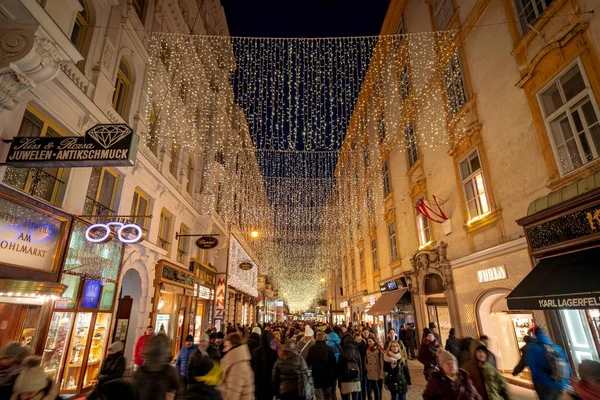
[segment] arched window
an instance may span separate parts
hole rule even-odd
[[[189,194],[192,194],[191,188],[192,189],[193,169],[193,160],[191,156],[188,158],[187,173],[187,180],[188,178],[186,189]]]
[[[178,153],[177,145],[174,140],[171,146],[171,150],[170,153],[171,159],[169,169],[170,173],[175,177],[177,177],[177,173]]]
[[[90,24],[89,21],[90,16],[88,7],[84,0],[80,0],[80,3],[83,8],[81,11],[78,11],[76,17],[73,29],[71,33],[71,41],[76,48],[81,52],[83,49],[84,44],[87,31]]]
[[[125,119],[125,111],[127,107],[128,95],[131,84],[131,74],[128,62],[122,57],[120,62],[115,85],[115,91],[113,95],[113,108]]]

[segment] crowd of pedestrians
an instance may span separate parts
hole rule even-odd
[[[307,323],[301,321],[250,327],[227,327],[227,333],[211,330],[201,335],[197,344],[189,335],[176,357],[170,353],[171,343],[165,334],[154,334],[151,326],[137,341],[134,350],[134,369],[132,377],[124,377],[127,363],[123,354],[124,342],[115,342],[110,347],[98,373],[96,386],[84,396],[91,400],[173,400],[177,399],[238,400],[336,400],[341,393],[341,400],[382,400],[385,391],[389,392],[392,400],[405,400],[412,382],[408,362],[417,352],[427,384],[423,393],[424,400],[511,400],[511,395],[507,383],[497,368],[494,354],[490,351],[488,337],[458,339],[452,328],[444,346],[434,324],[423,330],[418,350],[415,344],[416,330],[412,327],[388,330],[384,344],[378,342],[376,333],[366,325],[346,327]],[[535,327],[526,338],[521,360],[512,373],[516,375],[529,367],[535,389],[541,400],[600,400],[600,363],[588,359],[578,366],[579,379],[573,379],[566,355],[561,348],[552,343],[541,327]],[[0,400],[54,400],[58,398],[58,385],[43,372],[39,357],[31,356],[28,347],[12,342],[0,350]]]

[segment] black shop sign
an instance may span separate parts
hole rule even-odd
[[[87,167],[110,166],[133,166],[136,160],[139,138],[127,124],[98,124],[86,131],[85,136],[63,137],[16,137],[12,140],[6,161],[8,165],[19,167]]]

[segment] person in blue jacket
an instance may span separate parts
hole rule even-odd
[[[336,359],[336,363],[339,359],[339,355],[341,351],[340,340],[339,336],[334,332],[330,332],[327,336],[327,345],[329,345],[333,350]]]
[[[533,331],[535,338],[535,344],[530,347],[524,356],[526,365],[530,369],[534,386],[540,400],[555,400],[568,388],[569,384],[568,379],[563,379],[559,381],[552,379],[550,372],[550,365],[546,356],[546,352],[545,345],[552,345],[563,359],[567,359],[564,351],[553,343],[541,327],[536,326]]]
[[[181,377],[183,384],[184,390],[187,386],[187,375],[188,363],[191,355],[198,347],[193,343],[194,339],[192,335],[188,335],[186,338],[185,346],[181,348],[178,354],[175,365],[177,371]]]

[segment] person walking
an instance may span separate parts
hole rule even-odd
[[[218,387],[221,377],[221,370],[219,366],[212,358],[195,351],[194,355],[200,354],[200,357],[193,363],[189,363],[188,376],[188,386],[183,399],[188,400],[221,400],[222,396],[218,389]]]
[[[400,328],[398,335],[398,342],[403,344],[403,346],[406,350],[407,346],[406,341],[406,329],[404,325],[401,325]],[[389,343],[387,343],[385,347],[385,349],[387,349],[389,345]]]
[[[497,368],[496,358],[494,354],[489,349],[490,338],[486,335],[481,335],[479,340],[487,347],[488,351],[488,360],[487,362],[495,368]]]
[[[40,364],[41,358],[37,356],[28,356],[22,362],[20,372],[14,383],[12,395],[8,397],[3,397],[2,400],[62,400],[59,396],[59,386],[47,376]]]
[[[223,380],[221,387],[221,391],[224,400],[254,400],[254,377],[250,362],[251,356],[247,345],[243,344],[241,335],[237,333],[231,333],[225,337],[223,349],[225,353],[221,361]]]
[[[463,368],[469,375],[477,391],[484,400],[510,400],[511,398],[508,392],[507,384],[498,370],[488,362],[489,351],[486,345],[481,341],[474,340],[471,344],[471,360],[465,364]]]
[[[370,392],[368,382],[366,371],[366,352],[368,347],[367,340],[363,337],[361,333],[357,331],[354,336],[356,343],[357,349],[361,357],[362,368],[361,371],[361,400],[367,400],[367,397],[370,396]]]
[[[257,348],[260,346],[261,338],[261,329],[258,327],[254,327],[251,332],[248,338],[247,343],[250,353],[251,353]]]
[[[512,374],[514,376],[516,376],[522,372],[526,365],[525,364],[526,355],[529,349],[535,345],[535,338],[529,335],[525,335],[523,339],[526,344],[520,349],[521,357],[519,362],[514,368]]]
[[[142,366],[144,363],[143,355],[147,344],[150,338],[154,336],[153,327],[148,325],[143,335],[139,337],[135,344],[134,353],[134,372],[138,368]]]
[[[378,345],[373,335],[371,335],[367,340],[368,349],[367,347],[365,360],[369,391],[368,396],[369,400],[382,400],[382,391],[384,375],[383,366],[384,351]]]
[[[470,347],[471,343],[474,339],[470,337],[468,337],[460,339],[460,356],[458,359],[459,363],[459,367],[463,367],[470,359]]]
[[[335,356],[336,362],[339,360],[339,355],[341,351],[340,339],[337,333],[333,331],[328,334],[327,335],[327,344],[331,347],[333,351]]]
[[[311,327],[307,325],[304,332],[304,337],[298,342],[297,346],[300,350],[300,356],[306,360],[307,355],[309,350],[315,343],[314,335],[314,331]]]
[[[440,346],[432,333],[428,333],[423,340],[419,348],[418,359],[424,366],[424,375],[426,380],[430,380],[429,379],[431,372],[438,370],[438,360],[435,355],[438,350]]]
[[[429,331],[433,334],[438,343],[442,344],[441,336],[440,335],[437,331],[435,322],[430,322],[428,326],[429,327]]]
[[[361,380],[363,372],[363,368],[361,359],[361,355],[357,349],[357,345],[353,336],[349,334],[342,337],[341,342],[342,351],[339,358],[338,365],[338,373],[337,375],[340,382],[341,389],[340,390],[343,400],[358,400],[361,392]]]
[[[570,394],[574,399],[585,400],[600,400],[600,363],[592,360],[585,360],[580,363],[578,368],[580,380],[572,379],[570,383],[573,390]]]
[[[467,372],[458,368],[458,364],[456,358],[450,353],[444,350],[440,350],[437,354],[441,370],[437,371],[433,371],[423,394],[423,400],[483,400],[477,391],[472,382]]]
[[[385,349],[386,348],[388,347],[390,342],[393,341],[398,341],[398,334],[397,336],[394,328],[389,328],[388,331],[388,333],[386,337],[386,341],[384,345]]]
[[[391,341],[384,355],[385,386],[391,392],[391,400],[405,400],[408,389],[408,386],[412,384],[407,362],[406,355],[401,351],[401,347],[399,343],[395,341]]]
[[[30,351],[28,347],[23,346],[17,342],[12,342],[4,346],[0,351],[0,399],[9,399],[12,394],[15,382],[21,372],[23,360],[30,355]]]
[[[449,332],[449,336],[447,340],[446,341],[445,350],[449,352],[454,355],[457,359],[458,360],[460,356],[460,341],[456,336],[456,332],[455,328],[451,328]]]
[[[95,388],[87,397],[88,400],[102,399],[107,395],[103,390],[107,383],[113,380],[122,378],[126,367],[126,361],[123,352],[124,348],[124,344],[121,340],[116,342],[112,343],[108,350],[108,355],[103,362],[97,377],[98,382]]]
[[[274,393],[276,399],[285,400],[312,400],[314,391],[312,377],[311,373],[304,358],[298,355],[298,349],[294,341],[288,340],[282,347],[282,358],[278,359],[273,368],[272,375]]]
[[[541,327],[536,326],[533,331],[536,342],[527,352],[525,358],[525,365],[530,369],[535,391],[541,400],[556,400],[565,390],[568,386],[568,380],[571,376],[571,371],[564,352],[561,348],[553,343]],[[549,360],[552,360],[552,367]]]
[[[183,388],[186,389],[188,382],[187,376],[188,368],[188,363],[193,352],[197,350],[197,346],[193,342],[194,339],[192,335],[187,335],[185,345],[180,350],[176,359],[175,366],[180,376],[183,383]]]
[[[137,400],[174,400],[180,391],[180,380],[176,369],[169,364],[169,358],[170,352],[168,339],[163,334],[150,337],[145,345],[143,357],[144,361],[142,365],[134,371],[133,384],[138,395]]]
[[[277,349],[273,348],[272,343],[274,340],[274,336],[272,332],[268,330],[263,330],[261,336],[261,341],[259,347],[252,351],[251,356],[251,365],[253,370],[254,376],[255,394],[256,400],[272,400],[274,396],[272,373],[274,365],[279,357]]]
[[[328,335],[323,332],[318,332],[315,345],[311,347],[306,358],[306,362],[312,373],[315,391],[315,396],[316,400],[330,400],[334,398],[337,368],[337,361],[332,347],[326,343]]]
[[[407,327],[406,332],[406,341],[408,357],[411,360],[415,358],[416,350],[417,349],[416,334],[415,330],[413,326],[409,324]]]

